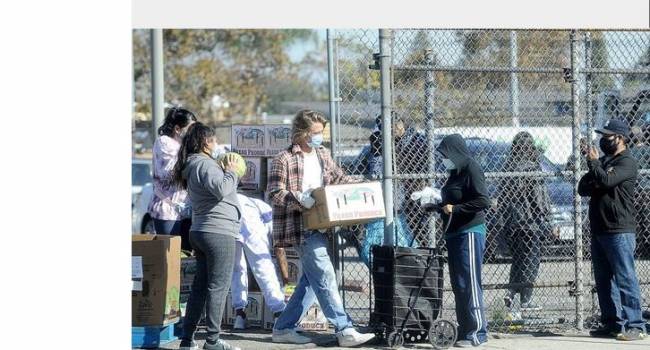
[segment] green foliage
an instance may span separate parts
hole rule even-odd
[[[316,96],[315,88],[305,81],[300,73],[300,64],[292,63],[288,55],[288,50],[294,43],[318,40],[314,30],[306,29],[256,29],[202,30],[171,29],[163,31],[165,75],[165,98],[167,102],[180,103],[198,112],[201,119],[208,122],[216,123],[236,114],[251,117],[261,111],[275,112],[267,108],[280,105],[277,99],[288,98],[288,94],[298,94],[292,99],[312,98]],[[149,32],[145,30],[134,30],[133,38],[135,97],[138,104],[137,111],[146,112],[150,111],[150,71]],[[230,103],[229,109],[215,110],[210,103],[214,95],[219,95]],[[284,89],[284,93],[276,93],[274,89],[279,84],[293,89]]]

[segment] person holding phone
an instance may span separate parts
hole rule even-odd
[[[634,203],[635,190],[638,172],[638,162],[632,156],[628,147],[630,128],[624,120],[612,119],[602,128],[595,131],[601,135],[599,146],[604,155],[600,158],[598,150],[594,147],[590,147],[587,156],[588,172],[579,180],[578,191],[581,196],[590,197],[589,206],[589,216],[592,239],[591,244],[592,266],[601,314],[601,327],[590,332],[592,337],[614,337],[622,341],[641,340],[647,337],[645,321],[642,316],[640,288],[635,269],[634,253],[636,246],[636,211]]]

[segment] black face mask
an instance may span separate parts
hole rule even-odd
[[[599,145],[602,151],[607,155],[611,155],[615,153],[617,149],[617,139],[615,138],[611,140],[605,138],[601,138],[599,142]]]

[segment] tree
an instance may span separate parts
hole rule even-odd
[[[182,104],[198,112],[202,119],[214,123],[218,121],[216,112],[211,105],[212,97],[218,95],[228,101],[230,106],[223,116],[243,115],[250,120],[258,111],[263,110],[269,105],[269,88],[279,81],[297,79],[297,66],[290,61],[286,50],[293,44],[300,41],[315,40],[315,32],[311,30],[262,30],[244,29],[222,30],[185,30],[173,29],[163,31],[165,75],[165,99],[169,102]],[[133,34],[134,60],[134,78],[139,109],[148,109],[150,96],[149,31],[137,30]]]

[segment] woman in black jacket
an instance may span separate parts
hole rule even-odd
[[[498,206],[503,222],[508,244],[511,250],[513,259],[509,277],[509,284],[513,285],[504,299],[507,308],[511,308],[516,294],[520,294],[521,310],[542,310],[539,306],[532,302],[533,285],[538,275],[541,255],[541,237],[550,234],[552,230],[551,219],[551,203],[547,187],[543,178],[521,174],[513,177],[507,177],[501,180]],[[513,140],[510,152],[505,164],[505,171],[518,173],[537,172],[542,171],[540,163],[541,150],[536,147],[532,135],[527,132],[519,132]]]
[[[486,239],[485,210],[490,206],[490,202],[483,172],[480,166],[470,155],[464,139],[458,133],[444,137],[437,149],[443,163],[450,175],[441,191],[442,199],[442,214],[448,257],[450,279],[455,300],[459,339],[456,347],[475,347],[487,342],[487,327],[481,282],[481,271]]]

